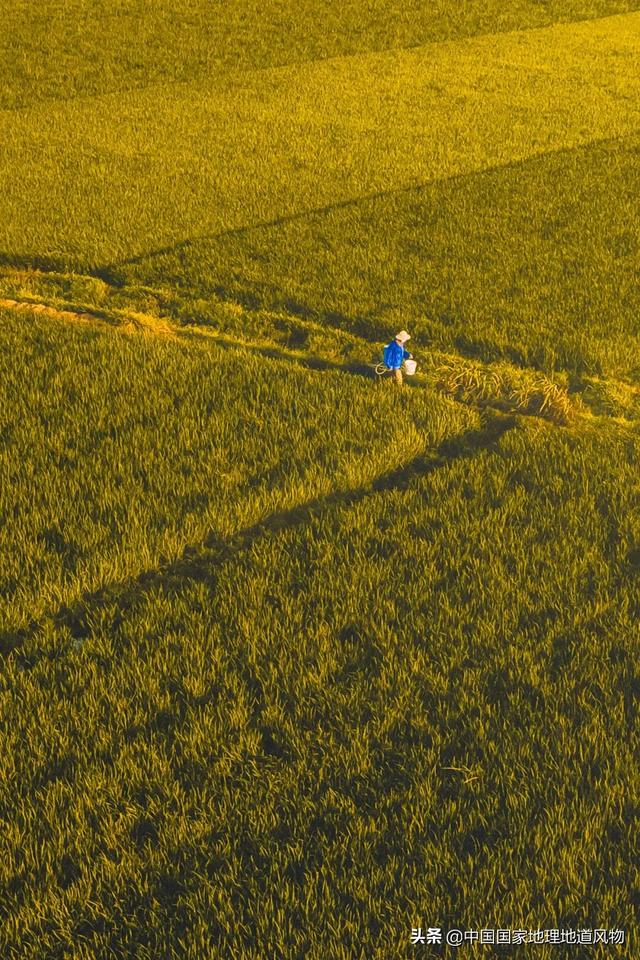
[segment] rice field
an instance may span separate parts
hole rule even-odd
[[[271,515],[338,491],[356,489],[473,425],[478,417],[424,391],[411,400],[379,389],[372,398],[371,384],[361,378],[324,374],[321,392],[310,377],[284,360],[266,363],[262,358],[170,340],[94,332],[32,316],[25,319],[4,313],[1,326],[3,369],[1,379],[3,422],[1,551],[4,557],[0,608],[4,622],[17,629],[45,610],[58,607],[107,582],[122,580],[157,564],[160,559],[177,560],[186,546],[200,541],[225,539]],[[95,370],[93,377],[78,377],[78,371]]]
[[[246,310],[277,310],[381,342],[392,327],[408,326],[424,350],[447,350],[488,361],[504,359],[523,367],[570,371],[573,376],[594,375],[638,381],[640,303],[637,283],[640,206],[639,142],[637,134],[574,150],[567,150],[478,174],[438,182],[422,188],[366,200],[300,218],[184,245],[113,269],[110,278],[129,288],[146,283],[192,303],[182,311],[195,320],[208,317],[215,299],[242,304]]]
[[[139,543],[127,544],[129,567],[108,590],[75,599],[13,638],[3,677],[3,768],[13,788],[4,870],[3,921],[12,956],[26,956],[34,942],[43,955],[118,956],[359,956],[364,941],[371,957],[407,956],[409,927],[424,915],[515,927],[563,923],[629,928],[634,921],[637,749],[636,621],[640,599],[637,562],[638,437],[636,425],[587,421],[566,429],[525,417],[480,423],[467,408],[413,389],[401,398],[407,424],[427,412],[434,449],[417,470],[383,470],[383,483],[336,497],[319,495],[311,510],[276,514],[237,536],[236,522],[169,562],[138,573]],[[155,355],[178,347],[37,322],[30,331],[21,319],[12,352],[46,356],[46,337],[54,337],[76,372],[106,349],[123,376],[145,393],[145,374]],[[73,475],[69,469],[68,499],[58,495],[61,539],[75,518]],[[106,403],[99,385],[82,403],[88,420]],[[194,456],[176,444],[170,472],[175,479]],[[330,398],[331,376],[305,373],[299,383],[322,379],[318,400]],[[149,502],[123,483],[134,517]],[[192,412],[202,403],[191,357]],[[106,364],[113,388],[111,421],[117,424],[117,378]],[[287,396],[292,374],[280,374],[272,389]],[[150,405],[167,425],[172,421],[152,394]],[[334,374],[353,405],[349,376]],[[398,395],[382,390],[378,402],[397,405]],[[330,464],[329,451],[315,462],[320,473]],[[38,539],[38,514],[31,517],[31,540]],[[252,447],[233,445],[250,464]],[[130,463],[143,458],[131,442]]]
[[[480,34],[536,28],[557,22],[596,18],[638,10],[637,0],[548,0],[543,5],[533,0],[477,0],[456,5],[444,3],[426,5],[418,0],[386,0],[373,6],[360,0],[337,4],[322,0],[302,0],[296,6],[296,16],[282,0],[239,0],[220,9],[203,0],[118,0],[108,3],[85,0],[64,0],[64,4],[42,3],[36,6],[25,0],[3,0],[1,7],[3,30],[0,36],[0,58],[6,66],[0,86],[0,107],[19,110],[37,101],[101,94],[145,87],[151,83],[174,82],[185,83],[288,64],[407,47]]]
[[[634,66],[640,52],[640,12],[595,21],[555,25],[538,30],[492,35],[410,49],[299,64],[198,84],[153,85],[141,90],[52,102],[0,112],[0,254],[88,268],[106,267],[198,236],[218,234],[377,194],[510,163],[553,150],[632,133],[640,124],[640,81]]]
[[[407,957],[511,957],[518,944],[414,944],[416,928],[617,931],[622,940],[530,943],[539,959],[635,957],[640,906],[639,803],[640,432],[638,168],[640,10],[627,0],[304,4],[202,1],[33,4],[0,4],[0,362],[0,956],[9,960],[394,960]],[[384,343],[405,326],[419,369],[401,390],[373,373]]]

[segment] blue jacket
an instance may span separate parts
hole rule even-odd
[[[410,353],[393,339],[384,349],[384,362],[386,366],[392,369],[400,369],[405,359],[410,358]]]

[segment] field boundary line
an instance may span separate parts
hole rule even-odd
[[[245,352],[273,361],[294,364],[303,369],[319,372],[331,371],[375,381],[374,363],[358,359],[342,361],[289,349],[281,344],[248,340],[225,334],[214,328],[192,324],[183,325],[175,323],[170,317],[158,317],[133,310],[103,311],[74,310],[37,301],[0,298],[0,307],[22,313],[29,312],[86,326],[91,325],[103,332],[116,332],[129,335],[140,334],[185,343],[201,340],[220,349]],[[479,410],[490,408],[500,412],[538,418],[564,426],[570,421],[565,418],[559,418],[544,413],[544,409],[527,409],[525,404],[509,404],[505,397],[487,395],[480,399],[459,397],[445,388],[443,393],[454,401]],[[495,364],[456,354],[435,350],[430,353],[426,366],[431,368],[431,375],[420,374],[413,380],[407,380],[407,385],[414,389],[426,388],[428,381],[435,382],[433,377],[452,363],[478,363],[490,376]],[[567,394],[566,401],[571,408],[570,419],[580,418],[616,420],[621,419],[612,413],[599,414],[582,408],[582,393],[577,393],[578,404],[573,403],[573,394]],[[553,382],[538,368],[508,363],[515,371],[535,377],[543,376],[551,386]],[[639,388],[607,376],[603,382],[615,386],[624,386],[636,396],[640,394]],[[374,346],[372,341],[363,340],[363,344]]]
[[[141,333],[184,342],[202,340],[224,350],[244,351],[273,361],[293,363],[302,368],[319,372],[331,371],[376,381],[375,363],[361,360],[340,361],[287,349],[282,345],[256,342],[226,335],[217,330],[195,325],[177,325],[168,318],[158,318],[133,311],[122,311],[110,323],[107,314],[85,312],[79,313],[37,302],[6,299],[0,299],[0,308],[19,310],[23,312],[31,311],[58,319],[88,323],[95,319],[97,327],[103,331],[109,330],[124,333]],[[448,393],[451,399],[479,409],[485,405],[506,412],[503,406],[490,400],[483,404],[468,400],[461,400]],[[413,388],[423,388],[427,385],[421,374],[412,381],[406,381]],[[527,410],[514,408],[514,412],[527,414]],[[451,355],[446,355],[451,359],[458,359]]]
[[[87,274],[102,280],[112,287],[121,288],[126,284],[117,278],[115,271],[153,259],[187,250],[193,245],[204,242],[214,243],[227,238],[243,236],[254,231],[266,230],[302,221],[315,216],[323,217],[333,212],[371,201],[423,191],[436,184],[447,184],[474,178],[493,171],[521,168],[542,158],[584,152],[590,149],[607,144],[614,144],[637,138],[640,133],[639,126],[619,137],[598,137],[572,146],[566,144],[552,149],[535,152],[524,158],[515,158],[502,163],[487,164],[472,171],[431,178],[414,184],[361,194],[342,200],[316,207],[306,208],[301,211],[262,221],[189,237],[172,244],[91,269]]]
[[[488,164],[466,172],[458,172],[388,189],[359,194],[337,201],[269,219],[186,237],[171,244],[134,254],[129,257],[103,264],[82,264],[76,256],[63,254],[53,257],[24,253],[15,255],[5,250],[0,250],[0,267],[18,270],[37,270],[43,273],[57,273],[69,271],[101,280],[113,288],[122,289],[127,282],[117,276],[117,271],[157,258],[188,250],[193,245],[205,242],[214,243],[223,240],[306,220],[313,217],[324,217],[336,211],[385,198],[420,192],[438,184],[452,184],[501,170],[516,170],[548,157],[557,157],[563,154],[581,154],[598,147],[621,144],[637,139],[640,134],[640,127],[634,127],[620,136],[597,137],[572,145],[565,144],[546,150],[541,150],[522,158],[513,158],[503,162]]]
[[[149,593],[158,587],[172,589],[186,581],[213,582],[218,567],[248,550],[258,541],[303,526],[333,507],[350,507],[376,494],[407,489],[416,481],[461,459],[469,459],[484,451],[495,449],[504,435],[520,425],[517,416],[493,413],[481,416],[481,426],[445,440],[432,451],[425,449],[409,461],[383,473],[369,482],[359,487],[331,492],[287,509],[276,510],[263,519],[223,540],[212,531],[195,545],[187,545],[178,559],[148,569],[131,577],[101,587],[35,620],[21,628],[10,629],[0,634],[0,658],[17,652],[47,624],[69,630],[73,641],[81,642],[91,634],[93,618],[109,605],[115,606],[114,629],[119,624],[124,614]],[[24,667],[34,666],[34,661],[26,659]]]
[[[198,90],[212,86],[223,78],[227,82],[230,75],[237,75],[240,79],[249,75],[258,75],[271,71],[275,72],[317,63],[328,63],[421,49],[428,50],[435,46],[456,45],[494,36],[498,37],[528,34],[574,24],[587,24],[637,15],[640,10],[628,10],[597,16],[581,16],[573,18],[552,19],[549,23],[499,30],[485,30],[390,47],[375,47],[368,50],[359,50],[347,53],[304,58],[261,66],[249,67],[239,64],[227,64],[220,73],[204,74],[195,79],[181,80],[157,80],[150,83],[133,84],[91,94],[78,93],[67,96],[49,96],[29,104],[0,107],[0,114],[15,114],[28,112],[39,105],[50,103],[70,103],[78,101],[90,102],[129,93],[139,92],[168,87],[183,87],[190,86]]]
[[[0,302],[0,307],[21,312],[31,312],[79,323],[97,325],[107,328],[112,326],[99,315],[93,312],[53,307],[43,302],[2,298]]]

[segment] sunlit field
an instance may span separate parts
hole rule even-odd
[[[3,30],[0,36],[1,59],[8,67],[3,71],[0,106],[14,109],[31,105],[35,101],[111,93],[168,81],[183,83],[289,64],[413,46],[474,35],[543,27],[553,23],[601,17],[638,10],[636,0],[548,0],[544,4],[531,0],[476,0],[472,3],[427,5],[417,0],[379,2],[374,8],[362,0],[338,4],[325,0],[302,0],[294,9],[278,0],[241,0],[214,9],[207,0],[115,0],[111,4],[68,0],[62,5],[47,1],[35,6],[26,0],[2,1]]]
[[[216,298],[243,303],[248,309],[278,309],[382,341],[391,326],[409,324],[421,344],[491,361],[504,357],[519,365],[638,379],[640,295],[637,279],[639,247],[637,223],[640,218],[640,142],[635,135],[576,150],[567,150],[478,174],[368,199],[284,223],[255,228],[212,239],[191,241],[175,249],[112,269],[112,279],[130,286],[145,283],[180,291],[181,297],[193,301],[191,315],[207,316],[203,299]]]
[[[535,30],[487,36],[411,49],[313,62],[221,78],[206,83],[155,85],[129,92],[48,102],[0,112],[0,252],[102,268],[197,236],[217,234],[376,194],[501,165],[555,149],[628,134],[640,125],[640,76],[635,68],[640,54],[640,13]]]
[[[0,4],[0,355],[0,956],[9,960],[254,960],[393,960],[406,957],[510,957],[523,948],[411,944],[414,928],[624,930],[624,944],[528,944],[539,960],[634,958],[640,902],[638,737],[640,577],[640,164],[640,4],[624,1],[318,4],[169,2],[30,4]],[[419,367],[402,388],[374,373],[383,345],[404,327]]]

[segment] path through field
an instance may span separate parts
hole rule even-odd
[[[171,337],[175,338],[176,334],[169,324],[157,318],[143,317],[139,314],[131,313],[122,322],[115,325],[109,322],[98,312],[79,309],[71,310],[32,300],[17,300],[9,298],[0,298],[0,307],[22,312],[30,312],[47,316],[68,322],[90,324],[98,328],[127,332],[138,330],[158,336]]]
[[[210,578],[218,565],[251,548],[256,541],[308,523],[336,506],[353,506],[369,496],[382,492],[403,490],[415,480],[423,478],[461,458],[473,457],[480,451],[496,447],[504,433],[518,426],[518,419],[513,415],[481,408],[481,426],[444,442],[435,450],[427,448],[408,461],[382,472],[370,481],[355,487],[334,490],[285,510],[280,510],[222,540],[212,531],[201,540],[186,547],[182,556],[174,561],[162,563],[131,578],[106,583],[97,590],[86,592],[71,605],[65,604],[25,626],[0,632],[0,656],[8,655],[40,632],[47,622],[67,628],[73,638],[81,640],[88,630],[87,623],[106,605],[115,603],[122,614],[141,596],[160,586],[168,588],[184,581]],[[318,369],[334,369],[346,374],[372,373],[367,369],[325,361],[321,358],[276,351],[264,345],[230,341],[205,328],[180,329],[167,319],[155,318],[132,312],[115,319],[98,311],[62,308],[44,303],[0,297],[0,308],[50,317],[54,320],[93,326],[99,330],[124,333],[136,332],[175,339],[202,337],[202,345],[229,346],[242,351],[254,351],[266,358],[292,361],[298,365]]]
[[[505,433],[518,427],[516,417],[489,413],[480,428],[443,442],[435,453],[426,450],[407,463],[381,474],[370,483],[348,490],[339,490],[298,505],[292,509],[275,512],[251,527],[241,530],[227,541],[219,541],[212,533],[201,542],[186,547],[181,558],[144,571],[133,578],[106,584],[97,591],[86,593],[70,606],[65,604],[22,628],[0,631],[0,658],[15,652],[27,641],[38,635],[48,623],[67,629],[74,641],[82,641],[90,634],[92,620],[107,606],[116,607],[119,615],[124,615],[141,598],[159,588],[170,591],[189,581],[212,582],[217,567],[252,548],[261,539],[303,526],[337,507],[350,507],[376,494],[407,489],[413,482],[450,465],[457,460],[472,457],[481,451],[494,449]],[[32,666],[35,658],[32,653],[28,662]]]

